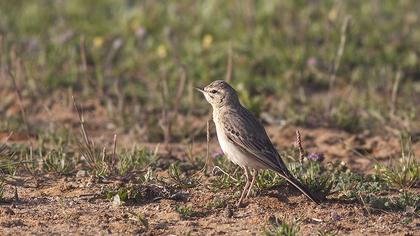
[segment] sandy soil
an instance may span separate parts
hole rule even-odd
[[[298,221],[301,235],[316,235],[323,232],[331,232],[341,235],[345,234],[350,235],[420,235],[420,219],[400,212],[373,212],[356,202],[336,200],[336,195],[329,196],[329,200],[318,206],[310,202],[292,188],[266,190],[247,200],[245,206],[239,208],[235,206],[237,196],[228,189],[215,193],[208,189],[210,177],[201,176],[201,184],[176,194],[182,197],[157,199],[142,203],[125,203],[118,205],[108,199],[98,198],[105,189],[123,185],[125,180],[117,179],[108,179],[99,181],[83,175],[67,177],[47,175],[35,178],[31,176],[18,176],[9,180],[16,188],[18,199],[15,199],[15,189],[8,185],[6,189],[6,197],[9,201],[0,203],[0,232],[4,235],[33,234],[71,234],[102,235],[106,234],[177,235],[260,235],[273,217]],[[377,161],[386,161],[388,157],[399,152],[398,139],[374,135],[366,132],[357,135],[330,129],[308,129],[300,128],[307,150],[325,153],[326,161],[339,160],[345,162],[353,170],[366,173],[371,172],[373,164]],[[293,145],[296,127],[267,127],[268,133],[279,149]],[[192,205],[192,216],[182,217],[175,209],[175,205]],[[215,199],[222,199],[228,203],[225,208],[207,209],[205,204]],[[205,145],[197,143],[195,153],[205,153]],[[217,142],[213,138],[210,150],[218,150]],[[414,146],[415,151],[419,154],[420,145],[418,141]],[[174,150],[183,150],[182,145],[174,145]],[[156,144],[143,144],[151,148]]]

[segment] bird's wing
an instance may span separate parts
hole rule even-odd
[[[230,110],[226,110],[223,115],[223,128],[229,141],[237,145],[245,152],[251,155],[258,161],[266,166],[267,168],[285,173],[289,173],[285,165],[270,140],[264,128],[252,114],[244,108],[242,106],[240,109]]]
[[[223,123],[223,128],[229,141],[241,148],[241,150],[255,158],[255,160],[263,164],[268,168],[278,172],[279,174],[303,193],[310,199],[316,203],[320,203],[318,197],[312,194],[310,190],[292,175],[288,170],[286,166],[280,157],[277,151],[272,144],[264,128],[251,113],[242,107],[238,110],[228,110],[224,112]]]

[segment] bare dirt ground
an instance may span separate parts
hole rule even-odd
[[[43,179],[40,187],[34,189],[34,182],[29,178],[20,178],[19,181],[24,181],[25,185],[19,188],[19,201],[1,206],[1,231],[7,235],[13,235],[25,233],[32,234],[64,234],[62,233],[95,235],[102,234],[145,234],[154,235],[167,234],[184,235],[190,233],[194,235],[243,235],[260,234],[263,227],[272,215],[287,217],[299,217],[301,222],[301,235],[314,235],[319,231],[334,232],[340,234],[362,235],[371,234],[385,234],[406,235],[418,233],[419,220],[406,224],[399,213],[369,213],[359,204],[331,200],[319,206],[315,206],[298,193],[290,189],[279,189],[265,192],[254,198],[250,199],[244,207],[240,208],[234,207],[234,199],[230,199],[231,208],[212,210],[204,209],[204,204],[211,198],[229,197],[229,192],[214,194],[202,187],[191,189],[186,193],[188,204],[194,205],[194,215],[185,220],[172,208],[178,201],[166,199],[142,205],[133,205],[115,206],[108,200],[92,200],[94,194],[100,191],[104,184],[93,184],[87,187],[85,179],[77,178],[59,179],[53,181],[47,178]],[[134,216],[139,213],[143,214],[148,220],[147,227]]]
[[[235,206],[236,196],[233,192],[226,189],[216,193],[209,190],[208,185],[212,177],[200,176],[201,181],[198,186],[176,193],[181,197],[169,198],[158,198],[142,203],[133,203],[127,202],[119,205],[110,200],[99,197],[104,189],[122,185],[127,179],[95,179],[82,175],[65,177],[52,175],[35,177],[31,176],[20,176],[9,179],[18,188],[6,187],[6,198],[11,200],[0,204],[0,231],[2,235],[37,234],[71,234],[102,235],[106,234],[179,235],[260,235],[273,216],[298,221],[301,235],[316,235],[329,232],[341,235],[418,235],[420,231],[420,221],[418,217],[411,220],[400,212],[371,211],[362,204],[352,201],[338,200],[337,195],[331,195],[323,204],[316,206],[292,188],[272,189],[258,192],[256,196],[246,201],[245,206],[239,208]],[[344,162],[353,170],[365,173],[371,172],[373,163],[386,161],[388,157],[399,152],[399,139],[370,134],[366,131],[360,134],[352,134],[327,128],[311,129],[301,129],[307,150],[325,153],[326,161],[340,160]],[[293,145],[295,127],[267,127],[268,132],[279,149]],[[184,218],[173,208],[178,204],[193,206],[192,214]],[[222,199],[228,203],[226,207],[213,209],[206,208],[206,203],[216,199]],[[205,143],[195,145],[195,153],[205,153]],[[210,150],[218,150],[217,142],[213,137]],[[415,153],[420,154],[420,143],[416,142],[414,146]],[[182,145],[174,145],[174,149],[182,150]],[[151,148],[157,144],[143,144]],[[154,191],[148,187],[140,191]]]

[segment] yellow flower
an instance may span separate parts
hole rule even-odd
[[[165,46],[163,45],[159,45],[156,51],[157,55],[161,58],[165,58],[167,55],[167,50]]]
[[[336,8],[332,8],[329,12],[328,15],[328,19],[331,21],[335,21],[338,15],[338,12]]]
[[[104,41],[102,37],[98,36],[96,36],[95,38],[94,36],[93,43],[93,47],[96,48],[100,48],[103,44]]]
[[[207,34],[203,37],[202,42],[202,46],[204,49],[208,49],[212,44],[213,40],[213,37],[211,35]]]

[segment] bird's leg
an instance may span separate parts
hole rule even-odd
[[[250,194],[251,190],[253,187],[253,186],[255,183],[256,178],[258,174],[258,172],[255,168],[252,173],[252,180],[247,193],[245,197],[245,198],[249,198],[248,197]]]
[[[240,206],[242,203],[242,201],[245,195],[246,191],[248,188],[250,184],[250,180],[249,169],[246,167],[244,167],[245,174],[246,178],[246,183],[243,190],[240,198],[237,204],[237,206]]]

